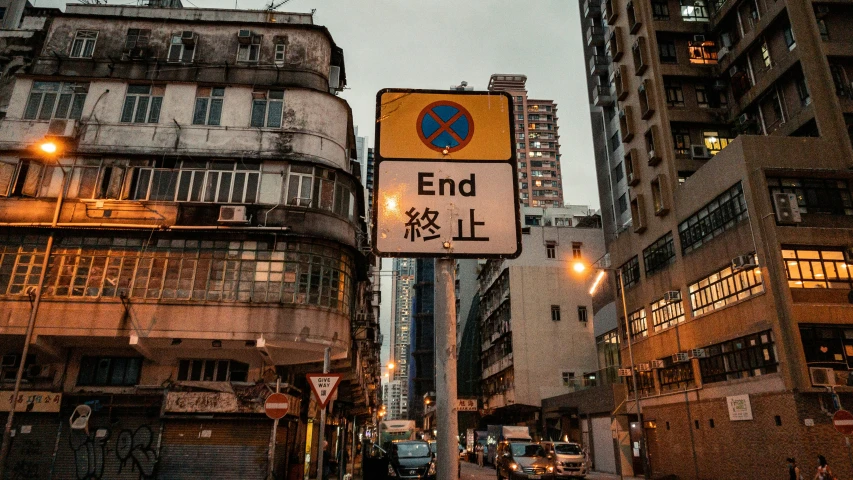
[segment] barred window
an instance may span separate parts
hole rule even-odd
[[[48,268],[43,294],[47,297],[117,297],[127,294],[131,299],[304,304],[328,307],[344,313],[349,312],[351,301],[353,258],[338,247],[318,242],[288,242],[175,238],[170,236],[152,238],[136,236],[96,237],[70,235],[58,240]],[[39,270],[46,242],[46,238],[0,234],[0,295],[22,294],[28,286],[37,286]]]
[[[767,330],[762,332],[738,338],[705,348],[706,358],[700,358],[699,363],[703,383],[712,383],[762,375],[777,372],[778,363],[771,331]]]
[[[643,251],[644,264],[646,276],[649,276],[657,271],[661,270],[675,261],[675,257],[674,244],[672,232],[668,232],[667,234],[661,237]]]
[[[691,362],[685,362],[673,363],[671,356],[663,360],[666,366],[658,371],[662,392],[677,390],[681,390],[695,386],[695,380]]]
[[[853,289],[853,279],[850,271],[852,267],[845,262],[843,250],[839,248],[807,247],[783,247],[782,251],[789,287],[794,288],[824,288]]]
[[[801,213],[818,213],[836,215],[853,215],[853,202],[848,182],[844,180],[805,178],[778,178],[768,177],[767,181],[771,195],[775,193],[792,193],[796,195]]]
[[[693,316],[701,315],[721,308],[760,293],[764,291],[760,270],[756,268],[736,273],[728,266],[688,286],[688,290],[692,307]]]
[[[648,333],[647,329],[646,312],[644,307],[629,314],[628,322],[630,327],[631,335],[635,341],[639,338],[646,337]]]
[[[636,255],[620,267],[623,282],[626,289],[638,283],[640,278],[640,272],[638,258]]]
[[[679,224],[679,233],[682,249],[682,254],[688,253],[700,247],[723,232],[733,227],[741,220],[748,217],[746,201],[744,196],[742,184],[739,182],[703,207],[697,212]]]
[[[683,301],[668,303],[662,298],[651,304],[651,309],[653,320],[653,330],[656,332],[673,327],[679,323],[683,323],[685,319]]]

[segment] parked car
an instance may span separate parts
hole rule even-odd
[[[429,445],[426,441],[418,440],[402,440],[392,442],[388,453],[389,459],[387,477],[401,479],[435,480],[436,476],[436,467],[432,453]]]
[[[431,455],[435,456],[437,452],[436,447],[436,440],[428,440]],[[458,472],[457,477],[461,479],[461,463],[459,463],[458,466]],[[464,448],[460,445],[459,444],[460,454],[460,458],[464,452]]]
[[[511,480],[554,480],[555,465],[553,458],[545,451],[541,445],[531,442],[501,442],[497,447],[495,461],[498,480],[506,479]]]
[[[555,473],[558,478],[576,477],[580,478],[584,478],[588,471],[586,460],[580,445],[576,443],[566,442],[552,442],[549,441],[540,443],[547,453],[551,454],[554,458],[555,462]]]

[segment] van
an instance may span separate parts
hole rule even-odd
[[[540,443],[546,452],[553,456],[555,463],[555,473],[557,478],[584,478],[588,472],[588,469],[585,456],[580,445],[576,443],[568,442],[558,442],[544,441]]]

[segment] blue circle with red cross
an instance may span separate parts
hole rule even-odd
[[[419,115],[417,123],[418,134],[423,143],[431,149],[443,153],[451,153],[465,147],[470,141],[473,136],[474,128],[474,121],[469,111],[462,106],[454,102],[446,101],[438,101],[426,106]]]

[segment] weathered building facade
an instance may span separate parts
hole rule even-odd
[[[16,78],[5,118],[0,123],[0,345],[3,355],[3,393],[10,393],[17,365],[27,364],[21,398],[35,405],[17,416],[9,469],[28,468],[39,478],[110,478],[222,478],[223,472],[243,478],[267,478],[271,423],[263,414],[263,403],[279,377],[292,406],[276,432],[275,478],[302,468],[309,439],[316,445],[316,409],[303,374],[319,371],[325,348],[330,348],[334,367],[348,374],[336,408],[368,416],[376,401],[378,323],[372,303],[376,293],[366,269],[373,260],[364,255],[363,191],[353,166],[355,145],[350,108],[334,94],[346,85],[343,54],[324,27],[314,25],[312,15],[260,11],[71,5],[51,22],[45,45],[29,70]],[[69,417],[80,404],[92,410],[86,430],[69,429]],[[339,451],[349,424],[331,414],[332,445]],[[24,336],[32,310],[37,311],[29,356],[21,358]],[[59,148],[49,155],[37,148],[47,138]]]

